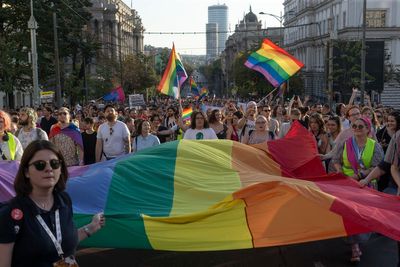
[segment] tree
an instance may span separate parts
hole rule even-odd
[[[129,55],[123,60],[122,64],[122,76],[123,82],[122,82],[125,93],[145,93],[147,88],[155,85],[157,81],[153,64],[152,64],[152,58],[148,57],[143,54],[137,55]]]
[[[91,6],[90,0],[75,0],[63,1],[55,0],[51,1],[47,0],[33,0],[34,15],[39,27],[37,31],[37,43],[38,63],[39,83],[44,84],[50,79],[55,77],[54,61],[53,11],[57,13],[57,24],[60,58],[72,58],[73,72],[70,77],[64,77],[67,85],[72,77],[76,77],[73,88],[82,82],[83,76],[78,74],[82,73],[82,56],[88,63],[97,48],[93,39],[85,35],[82,30],[87,23],[91,18],[90,13],[85,9]],[[1,77],[7,77],[8,84],[13,83],[12,87],[8,86],[1,86],[0,90],[4,91],[8,90],[23,89],[27,84],[31,83],[31,72],[27,63],[27,50],[23,48],[26,46],[30,49],[30,34],[27,28],[27,22],[30,16],[30,0],[0,0],[0,40],[2,63],[1,61],[0,74]]]
[[[334,90],[339,92],[343,95],[351,95],[350,88],[351,88],[360,86],[361,74],[361,42],[338,41],[334,43],[334,57],[333,61],[334,67],[333,73],[334,85]],[[374,80],[374,78],[366,72],[366,80]]]
[[[244,64],[251,53],[251,51],[246,51],[248,52],[243,52],[238,54],[234,61],[234,69],[233,76],[234,74],[235,85],[237,86],[238,90],[237,94],[244,97],[248,97],[249,95],[253,96],[257,95],[261,97],[264,96],[273,89],[272,85],[270,84],[262,74],[256,71],[247,68]]]

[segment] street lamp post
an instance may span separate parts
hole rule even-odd
[[[31,35],[31,47],[32,67],[32,71],[33,91],[33,105],[34,107],[38,107],[40,103],[38,77],[38,73],[37,56],[36,35],[36,30],[38,26],[33,14],[33,0],[30,1],[31,10],[31,14],[30,18],[28,22],[28,28],[30,29]]]
[[[280,22],[280,27],[282,28],[284,16],[282,16],[282,12],[281,11],[280,16],[274,14],[262,12],[259,12],[260,15],[267,15],[273,17]]]
[[[283,46],[284,37],[283,36],[282,32],[281,32],[283,24],[284,16],[283,16],[281,11],[280,16],[274,14],[263,12],[259,12],[260,15],[265,15],[270,16],[274,18],[278,21],[279,21],[280,25],[280,31],[281,37],[280,46]]]

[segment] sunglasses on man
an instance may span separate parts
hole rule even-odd
[[[354,124],[353,123],[352,128],[355,129],[362,130],[365,126],[361,124],[358,125]]]

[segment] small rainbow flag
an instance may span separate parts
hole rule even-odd
[[[117,86],[119,87],[114,88],[111,92],[103,96],[103,100],[108,101],[119,101],[124,102],[125,100],[125,95],[122,86]]]
[[[267,80],[275,87],[280,86],[283,82],[287,80],[301,69],[304,65],[304,64],[268,39],[264,39],[263,43],[260,49],[250,55],[248,59],[245,63],[245,66],[249,68],[257,71],[264,75]]]
[[[202,87],[200,91],[200,95],[199,100],[200,100],[206,96],[207,96],[209,92],[207,88],[206,87]]]
[[[198,96],[200,95],[198,86],[192,77],[190,77],[190,81],[189,79],[190,83],[191,92],[194,96]]]
[[[278,95],[279,97],[284,95],[286,93],[287,87],[287,81],[283,82],[279,87],[279,91],[278,89],[277,97]]]
[[[167,66],[165,70],[162,78],[158,87],[158,91],[162,93],[167,95],[172,96],[177,99],[180,95],[180,90],[181,86],[187,78],[188,76],[186,72],[178,54],[176,55],[174,43],[169,59]]]
[[[192,113],[193,113],[193,109],[190,107],[183,109],[182,114],[182,120],[187,124],[191,123],[190,122],[190,118]]]

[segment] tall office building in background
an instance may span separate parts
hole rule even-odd
[[[207,50],[207,61],[211,61],[224,50],[225,46],[225,41],[227,40],[228,32],[228,7],[224,4],[222,5],[214,5],[208,7],[208,23],[206,26]],[[215,34],[212,33],[215,28],[217,29]],[[215,50],[218,53],[215,56]]]

